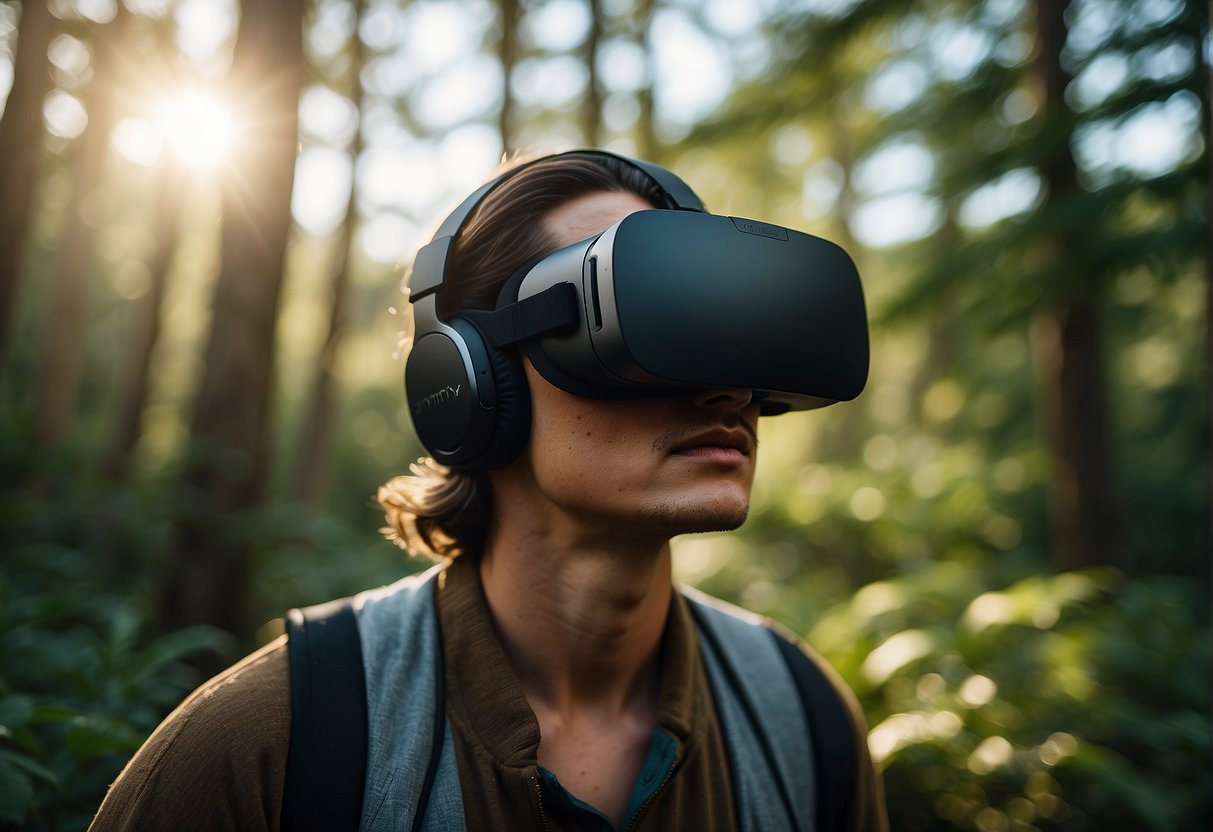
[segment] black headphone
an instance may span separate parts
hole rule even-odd
[[[494,312],[466,311],[444,322],[437,313],[437,297],[446,281],[453,243],[474,210],[491,190],[533,164],[558,159],[618,160],[641,172],[656,188],[662,208],[704,212],[703,203],[683,181],[664,168],[602,150],[579,150],[538,158],[507,171],[472,193],[444,220],[432,240],[416,253],[409,283],[414,316],[414,341],[406,363],[405,386],[411,417],[421,443],[436,461],[459,472],[482,471],[506,466],[521,454],[530,436],[531,406],[529,390],[516,345],[578,325],[580,313],[574,298],[560,291],[549,291],[519,302],[517,290],[528,270],[524,268],[503,286]]]

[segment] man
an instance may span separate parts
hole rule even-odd
[[[392,537],[408,548],[446,559],[426,576],[362,596],[355,602],[366,684],[368,751],[359,815],[361,828],[573,829],[823,829],[821,771],[839,763],[822,752],[821,737],[840,726],[807,726],[790,667],[805,665],[837,687],[847,751],[846,802],[834,813],[841,829],[878,830],[888,826],[857,706],[831,673],[792,648],[798,658],[780,660],[789,643],[762,626],[674,590],[668,541],[676,534],[737,528],[747,517],[761,404],[749,387],[707,386],[606,398],[569,393],[535,367],[536,353],[518,346],[455,349],[446,343],[481,339],[475,311],[502,305],[503,288],[538,259],[603,232],[634,213],[671,204],[671,175],[607,154],[590,152],[556,156],[516,167],[469,203],[435,269],[421,254],[412,277],[419,330],[406,375],[429,379],[427,335],[461,360],[486,349],[487,368],[409,396],[422,440],[436,457],[465,440],[447,440],[474,383],[492,377],[493,405],[485,408],[484,448],[449,453],[450,468],[425,460],[379,490]],[[204,686],[168,718],[131,762],[104,802],[93,828],[280,828],[292,733],[289,649],[279,640]]]

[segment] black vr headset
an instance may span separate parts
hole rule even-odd
[[[536,159],[614,157],[642,171],[660,189],[661,207],[631,214],[601,233],[561,249],[521,271],[503,285],[495,311],[465,311],[448,320],[439,319],[436,300],[445,282],[453,241],[485,194],[527,165],[509,171],[475,191],[446,220],[415,258],[409,283],[416,335],[406,364],[405,385],[412,419],[420,440],[435,460],[457,471],[487,470],[509,464],[524,450],[530,431],[530,395],[517,351],[522,350],[545,380],[575,395],[603,399],[634,398],[724,387],[752,389],[764,415],[816,408],[857,397],[866,383],[869,353],[865,307],[857,270],[846,252],[830,242],[774,224],[709,214],[690,188],[666,169],[602,151],[588,149]]]

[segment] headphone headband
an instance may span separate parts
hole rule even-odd
[[[462,201],[443,221],[431,240],[419,250],[415,258],[409,282],[411,300],[415,301],[438,291],[445,281],[454,241],[484,197],[502,183],[535,164],[563,158],[610,158],[620,161],[644,174],[658,188],[664,202],[658,208],[704,212],[704,204],[685,182],[671,172],[659,166],[608,151],[593,149],[581,149],[549,155],[530,160],[509,169],[483,185]]]

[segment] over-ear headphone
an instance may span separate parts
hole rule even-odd
[[[414,341],[406,363],[405,386],[410,412],[419,440],[436,461],[458,472],[483,471],[507,465],[520,455],[529,439],[531,420],[530,394],[516,345],[577,323],[581,309],[567,293],[552,290],[519,302],[517,293],[525,268],[503,286],[494,312],[465,311],[446,321],[439,318],[437,300],[447,279],[454,241],[481,201],[499,185],[534,164],[559,159],[617,160],[641,172],[660,196],[659,208],[703,212],[703,204],[690,188],[674,174],[658,166],[600,150],[579,150],[539,158],[513,168],[474,191],[445,219],[431,241],[418,251],[412,267],[409,292],[414,314]]]

